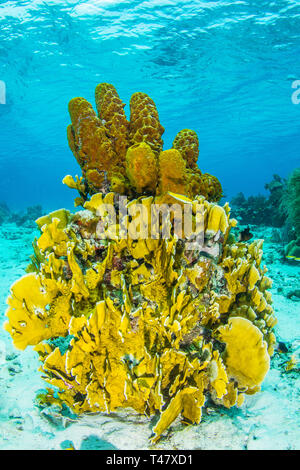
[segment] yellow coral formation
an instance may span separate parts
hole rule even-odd
[[[131,145],[138,143],[145,142],[151,147],[154,152],[158,153],[162,150],[163,142],[161,137],[164,132],[164,128],[161,126],[157,110],[154,102],[146,93],[137,92],[132,95],[130,102],[130,141]]]
[[[221,184],[220,183],[216,177],[207,173],[202,174],[198,191],[198,194],[203,194],[209,200],[214,202],[218,202],[221,198],[223,196]]]
[[[159,158],[159,167],[160,181],[159,194],[163,195],[169,192],[172,192],[180,194],[186,194],[186,164],[183,157],[178,150],[174,149],[169,149],[171,150],[166,150],[160,153]]]
[[[113,172],[122,173],[123,161],[122,155],[116,153],[111,140],[107,135],[107,130],[98,117],[92,107],[92,105],[82,98],[74,98],[69,104],[69,110],[72,122],[71,128],[68,128],[68,136],[70,147],[82,169],[84,177],[86,178],[91,191],[96,192],[100,189],[105,182],[106,173],[110,174]]]
[[[73,214],[61,209],[37,220],[41,233],[34,245],[34,257],[28,274],[13,284],[8,302],[6,329],[11,335],[15,346],[22,349],[32,344],[39,355],[43,377],[58,393],[46,392],[49,403],[66,403],[75,413],[115,411],[127,406],[147,416],[159,415],[153,430],[154,442],[180,417],[185,424],[199,424],[207,396],[216,403],[229,407],[242,405],[245,394],[256,393],[267,371],[275,340],[272,328],[276,322],[271,305],[270,282],[261,266],[262,240],[248,244],[237,242],[230,231],[237,221],[231,219],[228,203],[221,207],[214,202],[221,191],[217,184],[207,187],[214,195],[209,202],[204,194],[195,193],[199,184],[204,184],[200,170],[195,169],[196,148],[188,149],[188,140],[183,133],[176,141],[177,148],[162,151],[162,131],[155,106],[146,94],[135,94],[131,101],[132,115],[128,136],[122,103],[111,85],[101,83],[96,92],[98,118],[88,102],[78,97],[69,104],[72,123],[69,133],[72,149],[83,170],[83,178],[66,177],[63,183],[79,191],[84,209]],[[196,227],[191,245],[185,229],[181,238],[175,230],[182,210],[190,209],[191,219],[195,223],[199,206],[202,223]],[[154,213],[154,222],[151,226],[154,204],[163,209],[162,202],[178,205],[171,215]],[[125,207],[127,212],[114,214],[110,210],[120,207],[120,193],[127,196]],[[56,343],[63,339],[65,347],[61,350]],[[196,135],[187,133],[194,143]],[[160,236],[168,228],[168,237]]]
[[[115,152],[125,161],[125,157],[128,146],[128,140],[129,124],[126,119],[124,108],[125,104],[120,99],[114,86],[106,83],[102,83],[97,86],[95,92],[95,99],[99,117],[102,122],[104,120],[108,135],[113,142]]]
[[[213,354],[212,360],[208,369],[210,377],[210,381],[212,386],[215,390],[217,398],[222,398],[226,392],[226,384],[228,383],[228,379],[225,367],[219,355],[219,351],[214,351]]]
[[[264,296],[269,283],[260,271],[260,243],[228,245],[220,238],[215,243],[221,246],[223,252],[214,258],[195,252],[195,259],[171,236],[169,240],[112,240],[98,239],[95,223],[101,206],[114,201],[114,193],[96,194],[85,205],[85,210],[70,216],[69,223],[62,229],[58,228],[58,218],[48,218],[37,244],[41,253],[47,251],[47,257],[42,259],[38,273],[23,277],[13,288],[9,303],[7,329],[11,334],[17,347],[24,348],[28,345],[35,345],[40,357],[44,376],[49,383],[60,390],[59,397],[77,413],[89,411],[111,411],[128,406],[148,415],[160,412],[161,416],[154,430],[154,440],[158,439],[180,414],[185,423],[199,423],[206,395],[210,393],[214,401],[228,407],[241,404],[243,398],[240,389],[249,393],[261,382],[268,368],[268,354],[260,327],[270,339],[271,329],[266,323],[256,326],[247,317],[256,322],[262,311],[272,317],[269,297],[265,297],[265,308],[259,312],[261,299],[257,305],[259,295]],[[231,227],[228,209],[205,201],[206,215],[204,229],[211,244],[212,233],[223,233]],[[73,338],[64,354],[47,341],[62,336]],[[203,327],[224,344],[226,352],[220,353],[203,335]],[[147,209],[144,215],[148,219],[153,198],[142,197],[127,204],[131,207],[138,203]],[[239,293],[247,293],[249,288],[250,303],[236,297]],[[251,292],[256,292],[253,301]]]
[[[137,193],[137,194],[141,194],[146,191],[153,193],[155,190],[157,183],[157,160],[155,155],[148,144],[142,143],[131,146],[127,151],[126,158],[127,175],[131,184]]]
[[[199,154],[199,142],[198,137],[195,131],[188,129],[182,129],[176,136],[173,142],[173,148],[178,149],[187,163],[187,167],[192,169],[197,167],[197,161]]]
[[[35,345],[44,340],[63,335],[67,333],[67,326],[70,320],[70,306],[68,297],[55,297],[57,293],[45,288],[41,283],[40,277],[33,274],[29,274],[14,283],[11,289],[12,293],[12,297],[9,301],[9,307],[6,313],[9,320],[5,325],[5,329],[10,333],[13,339],[15,347],[19,349],[24,349],[29,345]]]
[[[54,218],[59,220],[57,227],[61,229],[66,227],[67,224],[69,220],[70,213],[68,210],[64,209],[60,209],[53,212],[45,216],[43,216],[36,220],[36,223],[41,230],[44,225],[49,225],[52,221]]]
[[[130,121],[127,121],[124,110],[124,106],[114,86],[107,83],[101,83],[96,87],[95,98],[98,117],[93,109],[91,104],[81,97],[72,99],[69,104],[69,111],[72,123],[67,127],[67,133],[69,145],[82,170],[83,177],[74,181],[69,174],[63,182],[71,188],[79,190],[80,198],[75,199],[75,205],[83,205],[90,195],[109,190],[131,197],[150,192],[159,197],[161,202],[170,200],[167,195],[168,190],[176,193],[187,194],[191,199],[200,194],[210,201],[218,202],[222,196],[222,188],[217,178],[206,173],[202,175],[197,165],[197,161],[199,150],[199,144],[196,132],[186,129],[178,133],[174,140],[172,149],[163,151],[163,145],[162,136],[164,129],[160,123],[158,113],[154,102],[147,94],[139,92],[132,95],[130,102]],[[145,158],[145,150],[148,146],[149,149]],[[134,174],[139,171],[139,178]]]
[[[225,210],[221,207],[217,205],[214,205],[211,209],[209,213],[207,224],[207,235],[210,237],[214,237],[219,230],[224,236],[229,225],[228,220]]]
[[[220,340],[226,344],[225,355],[225,363],[227,367],[228,374],[238,382],[239,387],[248,389],[259,386],[262,382],[269,369],[270,359],[267,349],[267,344],[263,339],[263,335],[259,329],[248,320],[244,318],[237,317],[230,318],[228,324],[219,328]]]

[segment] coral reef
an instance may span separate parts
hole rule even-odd
[[[235,197],[231,199],[232,214],[243,224],[266,225],[276,227],[282,227],[286,221],[287,217],[287,212],[284,206],[283,202],[286,191],[286,181],[279,176],[275,174],[271,182],[265,185],[265,187],[271,194],[267,197],[262,195],[252,196],[245,198],[244,193],[238,193]]]
[[[42,206],[38,205],[34,205],[36,206],[31,206],[27,208],[25,212],[21,213],[12,213],[8,221],[13,222],[18,226],[35,227],[35,220],[41,216],[43,212]]]
[[[221,194],[221,186],[214,177],[202,175],[195,165],[199,146],[194,132],[185,130],[176,137],[172,149],[162,151],[162,127],[153,101],[146,94],[136,93],[131,100],[131,121],[126,122],[121,101],[112,85],[102,84],[96,88],[97,117],[90,104],[81,98],[75,98],[70,105],[72,124],[68,131],[70,146],[83,171],[83,177],[74,179],[68,175],[64,180],[67,185],[78,190],[83,209],[74,214],[62,209],[36,220],[42,235],[33,243],[34,253],[26,275],[13,284],[8,302],[6,329],[19,350],[32,345],[39,355],[43,377],[50,385],[44,400],[56,406],[69,406],[74,413],[110,412],[129,407],[149,417],[156,416],[152,438],[155,443],[179,416],[187,424],[200,423],[203,406],[208,398],[228,408],[241,405],[246,395],[258,392],[268,369],[276,340],[273,331],[276,321],[271,305],[270,280],[266,275],[267,269],[261,266],[263,239],[247,243],[237,241],[231,231],[237,222],[231,218],[228,203],[222,207],[216,203]],[[193,233],[184,227],[184,236],[180,238],[175,230],[180,214],[157,217],[149,230],[153,204],[162,207],[162,202],[174,203],[183,210],[188,209],[192,222],[196,222],[201,208],[202,222]],[[121,210],[122,194],[126,196],[126,216]],[[167,227],[169,231],[168,238],[159,236]],[[116,208],[116,216],[109,211]]]
[[[43,210],[40,205],[31,206],[26,208],[26,211],[20,212],[12,212],[9,208],[6,203],[2,202],[0,205],[0,225],[4,223],[4,222],[9,223],[15,223],[18,227],[23,226],[29,228],[36,227],[35,220],[42,215]]]
[[[286,257],[292,259],[299,261],[300,259],[300,168],[296,168],[291,174],[288,180],[287,189],[287,194],[285,199],[285,203],[286,203],[289,221],[292,227],[293,233],[293,238],[287,246],[286,249]]]
[[[271,193],[268,198],[261,195],[255,196],[251,196],[246,199],[243,193],[239,193],[231,200],[232,214],[243,224],[261,225],[274,227],[281,229],[276,233],[274,230],[274,237],[277,238],[277,242],[283,244],[282,254],[287,260],[300,261],[300,168],[296,168],[291,174],[287,181],[275,174],[272,181],[264,186]]]

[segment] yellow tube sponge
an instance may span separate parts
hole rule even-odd
[[[128,150],[126,156],[126,165],[127,175],[131,184],[137,193],[138,194],[145,192],[154,193],[156,188],[158,175],[157,168],[157,159],[150,146],[143,142],[132,146]]]
[[[161,137],[164,132],[164,128],[161,126],[157,110],[154,101],[145,93],[138,92],[133,94],[130,100],[130,141],[132,145],[143,142],[147,143],[157,155],[162,150],[163,142]]]
[[[207,173],[205,173],[201,175],[201,177],[199,193],[205,196],[205,198],[212,202],[219,202],[223,195],[222,187],[221,184],[218,179],[214,176]]]
[[[139,92],[132,95],[130,102],[130,121],[127,121],[124,111],[124,104],[121,100],[114,86],[107,83],[101,83],[96,88],[95,95],[96,105],[98,112],[98,117],[91,104],[81,97],[72,99],[69,104],[69,110],[72,123],[67,127],[67,135],[70,148],[81,167],[83,175],[83,179],[77,187],[68,177],[64,182],[71,187],[78,189],[80,196],[75,202],[76,206],[83,205],[85,200],[94,193],[111,191],[131,197],[140,194],[139,188],[144,187],[144,173],[132,177],[133,170],[131,161],[126,163],[126,153],[130,147],[144,143],[150,147],[157,159],[163,150],[162,136],[164,129],[160,123],[158,113],[154,102],[147,94]],[[222,188],[219,181],[214,176],[207,174],[203,175],[197,165],[197,161],[199,150],[199,144],[196,132],[185,128],[176,135],[173,146],[164,157],[170,157],[169,168],[173,174],[172,166],[175,158],[178,171],[183,164],[183,175],[169,177],[174,179],[170,185],[173,191],[193,198],[200,194],[210,201],[218,202],[222,195]],[[169,202],[168,196],[160,194],[166,177],[165,169],[157,176],[157,161],[153,158],[148,161],[146,166],[148,171],[147,180],[154,175],[153,180],[148,185],[147,192],[152,195],[160,195],[160,202]],[[175,157],[175,150],[179,154]],[[184,184],[180,183],[183,178]]]
[[[173,142],[172,147],[180,151],[181,154],[187,163],[187,167],[192,169],[197,168],[197,161],[199,154],[199,142],[197,134],[195,131],[188,129],[182,129],[176,136]]]
[[[226,344],[224,359],[229,376],[237,380],[240,387],[252,388],[260,385],[264,379],[270,367],[270,358],[267,351],[267,344],[263,339],[261,331],[248,320],[244,318],[234,317],[229,319],[228,325],[219,327],[218,331],[220,335],[220,341]]]
[[[171,192],[179,194],[186,194],[186,165],[185,161],[179,151],[175,149],[169,149],[171,150],[166,150],[160,153],[159,158],[159,173],[160,181],[158,190],[156,195],[163,195],[168,192]]]
[[[115,152],[123,160],[123,164],[125,164],[125,157],[127,149],[129,145],[128,137],[129,127],[125,114],[124,109],[125,104],[121,101],[115,88],[113,85],[106,83],[101,83],[96,87],[95,94],[95,99],[99,117],[102,122],[104,121],[108,136],[113,142]]]
[[[94,192],[100,189],[104,183],[104,173],[112,170],[112,168],[122,165],[122,157],[116,153],[114,149],[111,141],[107,135],[107,130],[98,117],[92,107],[92,105],[82,98],[73,98],[69,104],[69,110],[72,123],[72,128],[67,132],[73,134],[73,139],[70,146],[73,152],[75,147],[75,155],[88,181],[91,185]],[[87,172],[93,170],[93,178],[88,177]],[[94,177],[96,171],[99,175],[100,181]]]

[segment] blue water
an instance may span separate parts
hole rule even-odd
[[[79,174],[80,170],[67,144],[66,127],[69,122],[67,107],[69,99],[81,95],[93,102],[94,88],[100,82],[109,82],[115,85],[128,110],[130,95],[136,91],[145,91],[155,100],[165,132],[164,136],[165,148],[170,147],[175,134],[184,127],[197,130],[200,142],[199,166],[202,170],[216,175],[221,181],[228,198],[242,190],[246,195],[264,193],[264,185],[275,172],[285,177],[299,163],[300,147],[299,128],[300,106],[292,103],[292,83],[300,77],[300,0],[252,1],[177,1],[169,0],[129,1],[98,0],[82,1],[19,1],[0,1],[0,80],[6,84],[6,104],[0,104],[0,129],[1,135],[0,158],[0,201],[4,199],[11,208],[18,208],[39,203],[48,208],[72,206],[74,194],[60,183],[65,174]]]

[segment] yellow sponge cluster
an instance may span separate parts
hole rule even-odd
[[[217,178],[208,174],[203,175],[197,165],[199,150],[199,144],[196,132],[188,129],[179,132],[175,138],[172,149],[163,151],[163,143],[162,136],[165,130],[160,123],[158,113],[154,102],[147,94],[139,92],[133,94],[130,101],[130,121],[127,121],[124,111],[124,105],[120,99],[114,85],[102,83],[96,87],[95,98],[98,115],[94,111],[91,104],[83,98],[74,98],[69,105],[69,110],[72,123],[68,127],[67,132],[69,145],[82,170],[82,176],[80,188],[76,187],[80,197],[75,200],[75,206],[83,205],[90,195],[100,192],[112,191],[132,198],[141,195],[152,195],[161,196],[161,200],[167,200],[166,194],[169,190],[175,192],[181,192],[192,198],[200,194],[210,201],[218,202],[222,196],[222,188]],[[69,174],[63,182],[74,189],[75,181]]]

